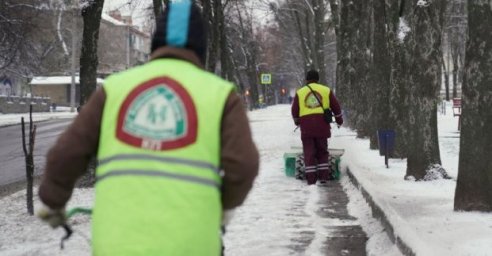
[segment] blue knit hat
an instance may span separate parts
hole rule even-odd
[[[158,48],[164,46],[169,46],[179,48],[184,48],[192,50],[196,53],[203,63],[205,62],[207,45],[207,33],[205,24],[200,10],[192,0],[180,0],[178,1],[170,1],[169,5],[158,18],[157,26],[152,40],[151,51],[153,52]]]

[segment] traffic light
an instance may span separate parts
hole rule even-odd
[[[286,91],[285,88],[282,88],[281,91],[282,95],[285,95]]]

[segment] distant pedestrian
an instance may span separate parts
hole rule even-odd
[[[330,166],[328,148],[328,140],[331,136],[331,129],[330,125],[331,121],[326,119],[324,114],[325,110],[329,112],[331,117],[331,113],[334,114],[336,123],[340,126],[343,122],[341,108],[334,94],[329,87],[318,83],[319,79],[318,71],[310,70],[306,76],[306,84],[299,89],[297,91],[292,104],[291,111],[292,116],[296,125],[300,126],[303,149],[305,168],[305,176],[309,185],[316,184],[318,179],[321,183],[325,183],[333,177],[330,171]]]

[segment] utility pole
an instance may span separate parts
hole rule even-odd
[[[71,73],[72,77],[71,78],[70,99],[70,112],[74,112],[75,110],[75,105],[76,83],[75,79],[76,59],[77,37],[77,14],[76,1],[74,0],[72,7],[73,14],[72,21],[72,48]],[[80,84],[80,80],[79,78],[79,82]]]

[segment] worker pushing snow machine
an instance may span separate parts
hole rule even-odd
[[[302,157],[297,153],[295,159],[297,173],[296,177],[302,179],[306,179],[308,185],[313,185],[317,183],[324,184],[329,180],[333,180],[339,178],[338,162],[343,152],[339,150],[330,152],[328,149],[328,140],[331,136],[331,124],[334,118],[339,128],[343,123],[341,108],[332,90],[328,87],[319,83],[319,76],[318,72],[314,70],[309,70],[306,75],[306,84],[297,90],[291,108],[292,117],[296,126],[300,127],[301,132],[302,150]],[[287,162],[288,157],[285,157]]]

